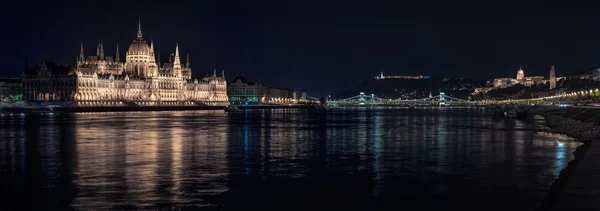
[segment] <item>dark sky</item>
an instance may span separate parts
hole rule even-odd
[[[116,43],[120,44],[121,58],[136,35],[138,18],[141,18],[143,34],[146,40],[153,40],[164,61],[174,50],[175,43],[179,41],[181,54],[190,53],[194,75],[212,71],[214,67],[225,70],[227,79],[232,79],[236,72],[242,73],[250,80],[262,81],[277,87],[305,88],[318,95],[334,94],[382,71],[390,75],[411,75],[416,74],[483,79],[497,77],[514,76],[518,67],[522,65],[526,75],[548,75],[549,64],[556,64],[557,74],[600,67],[600,15],[597,4],[555,4],[538,2],[530,3],[475,4],[471,2],[455,3],[412,1],[405,3],[394,1],[283,1],[196,1],[188,3],[176,3],[172,1],[102,1],[49,2],[34,2],[28,1],[5,3],[1,9],[3,35],[0,76],[20,76],[26,59],[31,64],[47,60],[65,64],[74,62],[79,52],[79,45],[83,41],[86,55],[95,54],[95,45],[102,40],[107,54],[113,55]]]

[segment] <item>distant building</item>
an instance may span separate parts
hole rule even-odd
[[[531,86],[540,84],[544,84],[546,81],[543,76],[534,76],[526,77],[522,68],[518,68],[520,69],[517,72],[516,79],[510,78],[498,78],[494,79],[494,88],[500,88],[514,85],[519,84],[521,84],[525,86]]]
[[[273,103],[289,103],[293,102],[297,100],[297,93],[295,90],[288,88],[282,88],[268,87],[267,96],[268,102]]]
[[[478,88],[475,88],[473,93],[472,94],[472,95],[483,94],[481,93],[486,93],[494,89],[494,87],[482,87]]]
[[[21,95],[21,79],[19,78],[10,78],[0,77],[0,100],[4,101],[7,100],[13,100]]]
[[[376,78],[377,79],[427,79],[430,77],[428,76],[419,75],[413,76],[384,76],[383,72],[381,72],[379,77],[378,75]]]
[[[261,83],[256,82],[252,81],[248,81],[242,74],[237,74],[235,78],[228,84],[227,89],[228,95],[231,103],[243,103],[247,102],[254,103],[261,103],[266,100],[267,87]]]
[[[549,88],[552,89],[556,88],[556,79],[554,65],[552,65],[551,68],[549,76],[550,80],[549,82],[550,86]]]
[[[508,86],[512,86],[513,85],[518,84],[518,80],[511,78],[496,78],[493,80],[493,84],[494,88],[503,88]]]

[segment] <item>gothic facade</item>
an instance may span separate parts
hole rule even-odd
[[[96,55],[85,57],[82,44],[79,56],[75,65],[68,67],[43,64],[34,70],[25,71],[22,78],[23,99],[27,101],[70,101],[75,102],[77,106],[145,106],[178,105],[228,105],[227,86],[223,71],[219,77],[214,70],[212,75],[196,78],[192,78],[189,55],[185,65],[181,63],[178,44],[175,45],[174,58],[168,63],[161,64],[155,57],[154,44],[151,40],[150,45],[142,38],[141,24],[138,28],[137,37],[129,47],[125,55],[125,62],[121,62],[117,45],[115,57],[106,56],[102,42],[97,46]]]

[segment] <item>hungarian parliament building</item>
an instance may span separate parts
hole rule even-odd
[[[82,45],[76,64],[69,66],[59,66],[52,63],[44,63],[37,67],[27,67],[22,77],[22,88],[23,100],[27,101],[48,102],[71,102],[78,106],[175,106],[198,105],[227,105],[229,101],[227,94],[227,85],[223,71],[219,77],[214,69],[213,74],[193,79],[188,55],[185,66],[181,62],[178,44],[175,45],[174,58],[168,63],[161,64],[160,59],[156,60],[153,40],[149,46],[142,36],[141,24],[139,24],[136,38],[125,53],[125,61],[121,63],[118,46],[114,57],[106,56],[104,50],[104,46],[101,42],[97,47],[95,55],[85,57]]]

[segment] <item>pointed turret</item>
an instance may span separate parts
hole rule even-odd
[[[214,68],[213,71],[213,77],[216,77],[216,68]]]
[[[221,76],[223,80],[225,80],[225,76],[224,69],[222,69],[222,76]]]
[[[141,19],[139,19],[138,25],[138,29],[137,36],[138,40],[142,40],[142,36],[141,25]]]
[[[177,75],[177,76],[181,77],[182,73],[181,70],[181,66],[179,54],[178,44],[176,44],[175,57],[174,56],[173,67],[173,74]]]
[[[150,51],[150,55],[154,55],[154,47],[153,40],[151,40]]]
[[[80,53],[79,57],[78,62],[82,62],[81,63],[85,62],[85,59],[83,46],[83,42],[81,42]]]
[[[104,60],[104,53],[103,46],[103,42],[101,41],[98,48],[98,56],[99,56],[98,60]]]
[[[117,42],[116,51],[115,62],[118,63],[120,62],[119,47]]]
[[[161,62],[160,51],[158,54],[158,60],[157,64],[159,65],[157,65],[159,69],[161,68],[161,64],[162,60]]]
[[[190,62],[189,53],[187,54],[186,63],[186,68],[190,68]]]
[[[149,53],[150,58],[149,62],[153,64],[157,64],[156,63],[156,60],[154,50],[154,45],[152,40],[151,39],[150,51],[149,49],[150,53],[150,55]],[[153,71],[155,66],[157,71],[158,68],[158,65],[154,66],[155,65],[152,65],[151,64]]]

